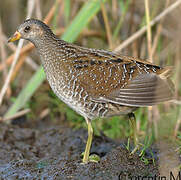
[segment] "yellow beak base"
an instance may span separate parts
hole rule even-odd
[[[21,38],[21,34],[17,31],[16,31],[13,36],[8,39],[8,43],[11,42],[13,42],[20,39]]]

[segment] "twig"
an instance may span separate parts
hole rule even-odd
[[[135,40],[139,37],[146,32],[147,27],[145,26],[139,30],[132,35],[132,36],[127,39],[122,43],[121,44],[121,45],[116,48],[115,51],[118,52],[125,48],[126,47]],[[158,22],[164,17],[174,10],[176,8],[181,4],[181,0],[177,0],[176,2],[171,5],[161,13],[157,16],[150,22],[150,26],[152,26],[156,24]]]

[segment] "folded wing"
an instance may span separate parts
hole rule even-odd
[[[113,90],[107,97],[101,97],[97,99],[98,101],[109,102],[122,105],[129,106],[133,106],[137,107],[144,106],[151,106],[162,102],[171,100],[173,97],[174,91],[173,84],[169,78],[162,74],[158,75],[153,73],[150,73],[146,74],[140,74],[130,81],[130,83],[123,88]]]

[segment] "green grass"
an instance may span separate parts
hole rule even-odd
[[[70,0],[64,0],[65,8],[64,6],[65,17],[65,21],[67,25],[69,22],[70,13],[71,9],[71,4]]]

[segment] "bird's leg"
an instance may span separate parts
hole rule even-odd
[[[92,142],[93,133],[93,129],[91,123],[92,122],[88,119],[86,119],[86,121],[88,125],[88,137],[85,150],[83,159],[83,163],[88,163],[89,159],[90,150]]]
[[[128,116],[129,116],[129,120],[131,127],[133,130],[134,145],[135,147],[131,153],[132,154],[133,154],[138,150],[140,145],[137,134],[136,122],[136,118],[134,114],[135,113],[129,113]]]

